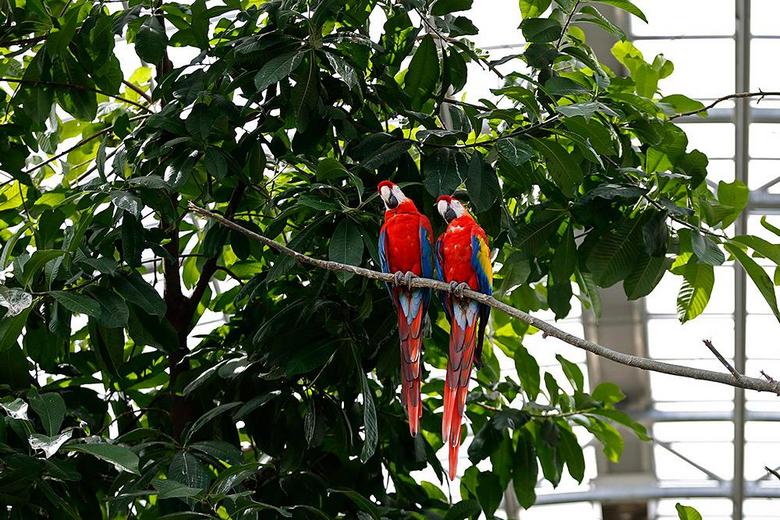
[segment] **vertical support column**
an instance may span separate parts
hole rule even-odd
[[[734,475],[732,487],[733,497],[733,520],[742,519],[745,486],[744,471],[745,436],[745,390],[737,388],[735,392],[734,405]],[[750,0],[735,0],[735,16],[736,20],[735,35],[736,49],[735,92],[745,92],[749,90],[750,70]],[[735,369],[744,374],[746,361],[746,275],[741,266],[735,264]],[[735,175],[736,179],[747,184],[748,180],[750,105],[750,99],[736,99],[734,121],[735,125],[736,149]],[[735,234],[744,234],[747,230],[747,214],[743,213],[735,223]]]

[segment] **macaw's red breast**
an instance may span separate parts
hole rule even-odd
[[[418,276],[422,275],[421,258],[420,229],[421,225],[428,228],[429,236],[433,236],[430,225],[425,217],[420,214],[412,202],[407,200],[396,208],[386,211],[385,216],[385,223],[382,228],[387,232],[386,247],[386,253],[390,272],[403,271],[401,272],[411,271]]]
[[[472,263],[472,234],[485,235],[482,230],[470,215],[466,214],[451,221],[441,239],[441,253],[443,275],[446,282],[466,282],[474,290],[479,290],[476,272]]]

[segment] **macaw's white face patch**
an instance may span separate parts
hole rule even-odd
[[[448,203],[444,200],[440,200],[437,204],[437,209],[439,213],[443,218],[448,207]]]

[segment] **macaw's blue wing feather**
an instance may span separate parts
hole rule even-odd
[[[434,264],[432,247],[431,246],[431,237],[429,237],[428,231],[423,225],[419,225],[419,233],[421,260],[421,273],[424,278],[433,278],[433,264]],[[424,312],[426,312],[430,302],[431,290],[429,289],[420,289],[423,295],[424,305]]]
[[[435,257],[434,255],[437,278],[442,281],[446,281],[444,276],[442,250],[442,241],[441,237],[435,242]],[[449,295],[442,291],[437,291],[441,305],[444,309],[447,320],[451,322],[451,317],[449,307]]]
[[[484,239],[475,233],[472,237],[471,243],[472,247],[472,255],[471,262],[477,277],[479,292],[490,295],[492,295],[493,290],[492,285],[492,268],[489,248]],[[478,331],[477,346],[475,356],[477,367],[481,366],[481,355],[484,339],[484,333],[489,318],[490,310],[490,306],[483,304],[479,304],[479,315],[480,319]]]
[[[383,228],[379,235],[378,246],[378,250],[380,261],[380,265],[382,272],[386,273],[390,273],[390,268],[386,253],[387,239],[387,233]],[[394,303],[393,293],[390,284],[385,283],[390,298]]]

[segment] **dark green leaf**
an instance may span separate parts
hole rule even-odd
[[[254,78],[254,83],[256,88],[261,91],[266,89],[273,84],[278,82],[290,75],[300,64],[305,54],[296,51],[280,55],[273,58],[264,64]]]
[[[138,466],[139,462],[138,456],[132,451],[122,446],[104,443],[86,444],[79,443],[65,446],[67,450],[80,452],[88,454],[113,464],[118,470],[140,475]]]
[[[156,16],[147,16],[136,34],[135,51],[142,60],[152,64],[156,64],[160,63],[165,52],[168,41],[164,28]]]
[[[52,436],[59,433],[66,411],[65,401],[58,393],[48,392],[50,393],[36,394],[30,398],[30,405],[39,417],[48,435]]]

